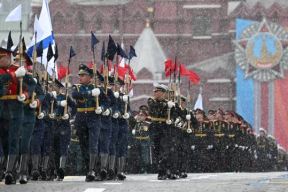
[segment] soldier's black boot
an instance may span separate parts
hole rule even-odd
[[[17,155],[8,155],[7,168],[6,167],[5,180],[5,184],[8,185],[12,184],[16,184],[16,179],[14,174],[13,176],[13,173],[15,166],[17,158]]]
[[[4,157],[0,157],[0,182],[4,179],[5,175],[4,166],[5,157],[3,156]]]
[[[39,168],[39,164],[40,156],[38,155],[33,155],[32,157],[31,155],[32,169],[31,173],[32,177],[32,181],[33,180],[37,181],[40,175]]]
[[[21,155],[20,164],[20,168],[19,183],[22,184],[27,184],[28,182],[28,167],[29,155],[27,154],[23,154],[25,155]]]
[[[118,159],[118,172],[117,176],[118,180],[122,180],[126,179],[126,177],[124,173],[125,159],[125,157],[121,157],[119,158]]]
[[[95,170],[95,166],[97,159],[97,154],[90,154],[89,167],[89,171],[86,177],[86,180],[84,181],[91,182],[95,180],[95,172],[94,168]]]
[[[114,180],[115,178],[115,162],[116,156],[109,156],[109,167],[107,180]]]
[[[108,159],[108,154],[102,154],[101,157],[101,165],[100,176],[100,180],[102,181],[107,180],[107,172],[106,168]]]
[[[42,181],[47,180],[48,169],[49,157],[50,156],[44,156],[42,159],[42,164],[41,179]]]
[[[58,170],[57,177],[57,181],[62,181],[64,179],[65,175],[66,162],[67,158],[66,156],[62,156],[60,159],[60,166]]]

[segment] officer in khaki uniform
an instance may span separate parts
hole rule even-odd
[[[132,129],[132,134],[134,135],[136,143],[135,145],[137,153],[138,153],[137,158],[138,156],[137,163],[140,168],[140,173],[147,173],[147,169],[150,159],[150,145],[149,130],[150,122],[146,121],[146,119],[148,115],[146,112],[147,111],[140,111],[140,112],[137,117],[137,122],[133,130]]]

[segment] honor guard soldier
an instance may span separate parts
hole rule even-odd
[[[54,123],[55,128],[54,141],[54,146],[55,162],[57,173],[57,180],[60,181],[64,180],[66,164],[68,153],[68,147],[70,143],[71,137],[71,131],[70,118],[75,116],[77,111],[76,105],[74,101],[68,96],[67,101],[66,99],[66,95],[63,93],[61,93],[61,88],[64,87],[60,81],[56,80],[55,81],[55,90],[57,94],[56,101],[56,105]],[[65,107],[69,108],[70,106],[71,110],[69,113],[65,111]],[[66,114],[63,113],[66,112]]]
[[[188,167],[190,160],[192,157],[188,156],[191,154],[189,153],[190,149],[189,143],[190,141],[191,133],[192,132],[188,133],[191,129],[197,122],[197,121],[194,116],[193,116],[188,108],[185,108],[185,103],[187,99],[185,96],[181,95],[181,113],[182,125],[183,125],[180,129],[179,138],[178,136],[179,144],[178,150],[179,152],[178,158],[179,172],[180,170],[179,177],[181,178],[185,178],[187,177],[187,173]],[[188,121],[190,121],[190,129],[187,133],[188,125]]]
[[[257,159],[257,171],[261,172],[265,172],[267,170],[268,164],[267,154],[268,148],[268,144],[267,133],[265,129],[263,128],[259,128],[259,130],[260,136],[258,137],[257,138],[258,153],[257,154],[258,158]]]
[[[146,174],[147,173],[147,169],[150,161],[150,142],[149,131],[149,127],[151,123],[146,121],[147,116],[148,116],[147,112],[144,110],[145,111],[141,111],[137,116],[137,122],[133,130],[132,129],[132,134],[133,134],[136,140],[136,150],[138,154],[137,155],[137,164],[140,168],[140,172],[141,174],[145,173]]]
[[[121,102],[119,106],[119,110],[121,114],[120,118],[118,119],[119,127],[117,142],[117,162],[118,166],[117,171],[117,178],[120,180],[124,180],[126,177],[124,173],[124,169],[127,152],[126,150],[128,138],[129,130],[128,124],[128,120],[131,115],[129,96],[124,93],[126,89],[127,84],[128,83],[124,81],[125,85],[121,87],[121,91],[119,95],[120,97]],[[127,110],[125,114],[125,109],[127,105]]]
[[[167,112],[169,108],[175,107],[175,103],[171,101],[166,100],[165,97],[167,97],[166,93],[168,90],[166,86],[160,85],[157,83],[153,83],[154,89],[154,97],[149,98],[148,101],[149,112],[151,116],[151,120],[152,122],[150,126],[151,133],[153,146],[153,154],[152,152],[153,160],[152,158],[154,164],[157,165],[158,173],[158,180],[164,180],[168,177],[167,173],[168,169],[167,166],[170,162],[169,151],[171,146],[169,140],[171,137],[170,130],[167,129],[167,124],[171,125],[172,123],[171,119],[167,121]]]
[[[46,84],[48,86],[43,89],[49,89],[47,93],[44,96],[44,98],[41,104],[41,107],[37,107],[35,111],[36,119],[35,125],[34,127],[30,144],[30,152],[32,167],[31,174],[32,180],[38,180],[40,175],[39,166],[42,155],[43,154],[42,162],[42,166],[41,179],[46,181],[47,177],[48,165],[51,152],[54,145],[54,129],[55,131],[53,119],[55,115],[54,113],[56,108],[56,100],[55,102],[57,96],[56,91],[52,91],[52,88]],[[53,113],[51,114],[51,110],[52,100],[54,105],[53,109]],[[37,88],[41,88],[40,79],[39,79]],[[41,148],[43,150],[41,153]]]
[[[19,180],[20,184],[27,184],[28,180],[28,165],[30,154],[30,143],[34,127],[36,120],[35,109],[41,105],[39,104],[43,101],[44,95],[44,93],[42,89],[38,84],[38,80],[35,78],[33,78],[36,84],[34,93],[32,93],[36,95],[31,97],[33,98],[23,101],[24,107],[24,118],[23,125],[21,131],[20,154],[21,152],[20,165],[20,169]],[[24,66],[27,70],[29,67],[30,69],[33,64],[27,53],[24,52],[23,55],[24,62]],[[18,65],[19,59],[19,53],[14,60],[14,64]],[[28,74],[30,78],[31,79],[32,79],[32,75],[31,70],[28,70],[27,76]]]
[[[224,113],[221,109],[218,109],[215,114],[215,119],[213,122],[211,129],[213,130],[215,138],[215,142],[216,158],[217,158],[216,165],[216,171],[221,172],[223,172],[225,168],[225,157],[227,148],[226,147],[226,140],[224,131],[225,131],[227,124],[223,119]]]
[[[11,60],[11,51],[1,48],[0,49],[0,66],[5,73],[9,73],[12,77],[10,81],[6,84],[8,88],[7,93],[1,97],[1,102],[2,108],[1,115],[2,129],[0,133],[4,152],[5,156],[8,155],[8,159],[7,164],[5,176],[5,184],[16,184],[16,179],[14,174],[14,170],[18,155],[19,155],[19,138],[20,132],[24,118],[24,105],[22,102],[28,99],[32,96],[32,93],[35,89],[35,81],[25,74],[25,70],[24,67],[20,67],[14,66],[10,64]],[[22,86],[24,87],[19,87],[20,84],[17,77],[23,77],[23,81]],[[23,90],[22,95],[18,95],[22,89]],[[24,74],[22,73],[24,69]]]
[[[3,64],[3,67],[6,67],[6,62],[3,62],[2,58],[5,60],[5,57],[2,57],[1,54],[0,55],[0,76],[0,98],[6,94],[8,90],[6,83],[8,83],[12,81],[12,77],[16,78],[16,76],[11,72],[12,73],[7,73],[1,68]],[[2,146],[1,136],[0,139],[0,183],[5,176],[5,167],[4,162],[5,164],[5,158],[3,150],[3,144]],[[25,71],[24,67],[23,67],[18,70],[22,70],[22,74],[21,75],[23,76],[25,75]],[[2,101],[0,101],[0,113],[2,110]],[[20,74],[18,74],[19,76],[20,77]]]
[[[86,177],[86,182],[91,182],[95,180],[95,165],[97,161],[98,151],[98,142],[100,133],[101,125],[101,114],[109,108],[110,104],[110,100],[101,87],[95,88],[91,81],[92,76],[93,78],[93,70],[89,69],[86,65],[80,63],[79,68],[79,84],[73,85],[72,98],[76,99],[77,107],[77,113],[74,124],[77,130],[77,134],[79,138],[80,147],[82,152],[82,156],[84,159],[86,167],[89,171]],[[96,108],[96,101],[95,96],[99,102],[99,106],[100,107]]]
[[[102,181],[107,179],[107,165],[109,153],[109,146],[111,137],[112,129],[112,121],[111,116],[114,115],[116,110],[118,110],[118,106],[117,99],[119,97],[119,93],[118,92],[114,94],[113,90],[108,85],[108,83],[112,83],[110,82],[115,80],[113,76],[108,77],[108,79],[107,85],[104,85],[105,81],[104,82],[104,77],[100,74],[98,74],[98,78],[101,83],[101,88],[102,86],[103,90],[107,87],[107,95],[110,101],[110,107],[106,109],[107,110],[102,112],[102,115],[101,120],[102,126],[100,130],[100,141],[99,145],[100,147],[99,151],[100,153],[101,163],[100,178],[95,178],[96,180],[100,180]],[[116,96],[118,97],[116,99],[115,95]]]
[[[207,165],[209,158],[207,155],[207,151],[213,148],[213,144],[211,147],[210,136],[210,123],[207,119],[204,111],[200,109],[196,109],[196,117],[197,121],[198,121],[194,131],[195,133],[194,143],[191,148],[192,149],[194,148],[195,151],[193,157],[195,169],[196,172],[206,172],[208,168]]]
[[[114,89],[114,95],[117,99],[116,105],[114,109],[114,111],[112,115],[112,130],[111,137],[109,145],[109,167],[107,180],[111,180],[115,179],[115,171],[116,153],[116,143],[117,141],[119,128],[118,119],[120,116],[121,115],[120,110],[121,104],[123,101],[120,99],[118,90],[115,90],[115,86],[114,81],[115,83],[115,78],[112,76],[110,76],[109,79],[109,83],[112,89],[113,91]],[[119,78],[118,77],[118,82],[120,86],[124,86],[124,82]]]

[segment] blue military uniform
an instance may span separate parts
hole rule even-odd
[[[109,147],[112,131],[112,122],[111,117],[115,112],[118,108],[117,103],[117,99],[114,95],[114,93],[112,89],[111,88],[107,88],[107,96],[108,96],[111,103],[108,110],[110,111],[109,116],[105,115],[102,113],[101,121],[102,125],[100,132],[100,149],[101,165],[100,176],[100,180],[106,180],[107,178],[107,167],[106,169],[109,153]],[[103,75],[98,75],[98,79],[102,82],[104,81],[104,78],[101,76]],[[110,80],[109,82],[113,81],[112,80],[110,76]]]
[[[118,121],[118,117],[120,117],[120,110],[119,110],[122,105],[121,104],[122,101],[121,101],[120,97],[118,97],[114,106],[114,111],[112,117],[112,128],[111,137],[109,145],[109,165],[108,176],[108,180],[110,180],[114,179],[115,175],[115,170],[116,152],[116,145],[118,137],[119,126]],[[110,85],[114,85],[115,78],[112,76],[110,76],[109,79],[109,83]],[[118,81],[120,85],[124,85],[124,82],[119,78],[118,77]],[[116,114],[117,112],[117,116]],[[115,113],[115,117],[114,115]],[[123,110],[124,112],[124,109]]]
[[[68,154],[68,147],[70,143],[71,137],[71,128],[70,121],[69,123],[70,118],[64,120],[62,117],[65,115],[64,112],[64,107],[61,106],[61,101],[66,100],[66,97],[64,93],[58,93],[57,96],[56,100],[56,104],[57,106],[55,110],[56,114],[56,116],[54,120],[55,131],[54,140],[54,146],[55,162],[57,170],[57,180],[62,180],[64,179],[66,163],[67,158]],[[76,115],[76,110],[77,110],[75,102],[68,96],[67,103],[68,106],[72,108],[71,112],[69,113],[69,117],[72,117]],[[63,87],[63,86],[59,81],[55,80],[56,84],[59,88]]]
[[[126,155],[126,150],[128,138],[129,131],[128,124],[128,119],[130,115],[131,117],[131,113],[129,100],[128,99],[127,106],[127,110],[128,118],[126,119],[124,118],[125,108],[125,103],[123,100],[124,93],[120,93],[120,98],[121,102],[119,106],[119,110],[121,115],[118,121],[119,125],[119,128],[117,142],[117,148],[118,168],[118,172],[117,176],[119,180],[124,180],[126,177],[123,172],[124,170]]]
[[[82,152],[82,156],[85,161],[86,167],[89,167],[89,171],[86,178],[86,181],[94,181],[95,177],[95,163],[97,159],[98,151],[98,141],[100,133],[100,129],[102,125],[101,120],[101,114],[96,114],[96,106],[95,97],[91,95],[94,88],[94,84],[90,83],[86,85],[82,84],[77,84],[73,85],[73,89],[72,94],[73,99],[76,99],[77,107],[77,113],[74,124],[77,130],[77,134],[79,138],[80,147]],[[100,94],[98,97],[99,103],[99,107],[104,111],[110,107],[110,101],[108,97],[104,92],[103,88],[99,88]],[[93,76],[93,71],[83,64],[79,65],[79,75],[88,75]]]

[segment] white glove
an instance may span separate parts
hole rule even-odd
[[[96,114],[101,114],[102,112],[102,111],[101,107],[98,107],[95,111]],[[92,89],[92,91],[93,91],[93,90]]]
[[[167,103],[169,108],[175,107],[175,103],[171,101],[167,101],[169,102]]]
[[[51,92],[54,98],[56,99],[57,98],[57,94],[56,91],[53,91]]]
[[[124,114],[123,118],[126,119],[128,119],[130,117],[129,113],[125,113],[127,114]]]
[[[123,95],[123,100],[126,104],[128,101],[128,95]]]
[[[115,98],[119,98],[119,92],[114,92],[114,96]]]
[[[227,145],[226,148],[227,149],[230,147]]]
[[[133,136],[134,135],[135,135],[136,132],[134,128],[132,131]]]
[[[53,114],[49,114],[49,118],[54,119],[55,115],[54,112]]]
[[[120,116],[119,115],[118,113],[114,113],[113,116],[114,119],[116,119]]]
[[[20,97],[18,94],[17,99],[20,103],[21,102],[27,99],[26,98],[26,97],[23,93]]]
[[[192,145],[191,148],[193,151],[195,149],[195,145]]]
[[[102,113],[104,116],[109,116],[110,112],[110,110],[109,109],[105,109],[107,110]]]
[[[18,68],[15,72],[16,77],[21,77],[25,76],[26,72],[25,68],[23,67],[25,66],[22,66]]]
[[[67,103],[67,100],[62,100],[60,103],[61,107],[66,107]]]
[[[237,147],[238,149],[238,145],[237,144],[234,145],[236,149]]]
[[[191,115],[189,114],[190,115],[186,115],[186,119],[187,121],[191,120]]]
[[[63,121],[64,120],[68,120],[69,118],[69,114],[64,114],[66,115],[62,116]]]
[[[179,122],[180,121],[179,118],[176,118],[175,123],[174,121],[175,127]]]
[[[33,78],[33,79],[37,85],[38,82],[36,78]]]
[[[170,120],[166,120],[166,124],[171,125],[172,121]]]
[[[179,128],[183,127],[182,126],[182,123],[181,122],[176,126]]]
[[[192,130],[191,129],[187,129],[187,133],[192,133]]]
[[[93,97],[98,96],[100,95],[100,89],[98,88],[94,88],[92,91],[92,96],[95,96]]]
[[[29,104],[30,108],[34,109],[37,108],[37,101],[33,101],[33,102]]]
[[[38,116],[37,118],[39,119],[43,119],[44,117],[44,113],[42,111]]]

